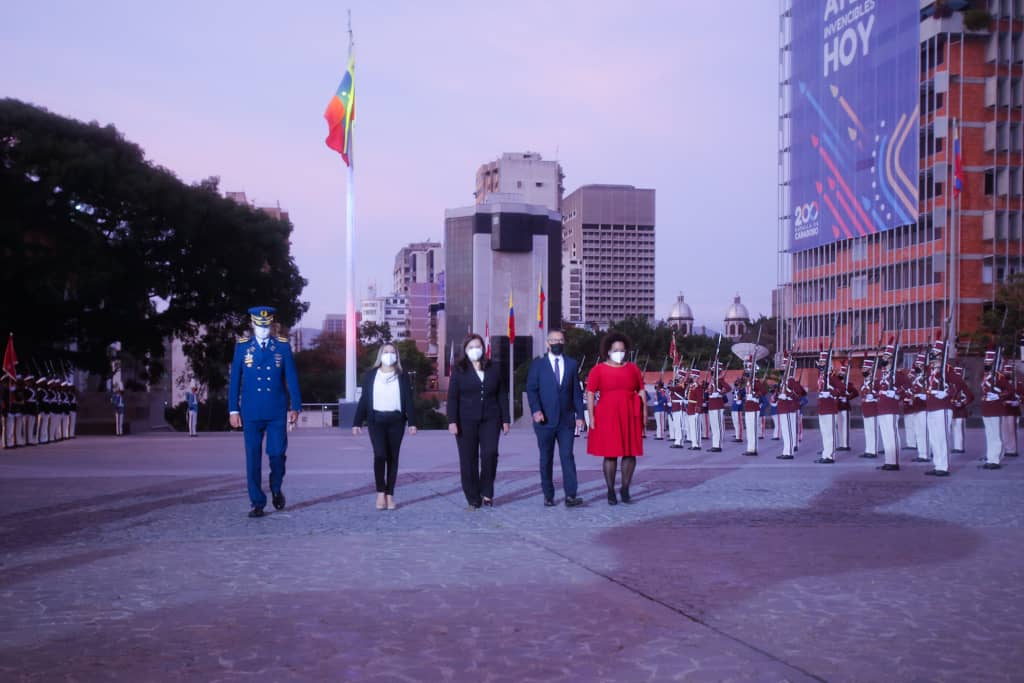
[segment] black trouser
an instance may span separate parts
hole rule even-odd
[[[498,443],[501,426],[499,417],[480,421],[464,421],[459,426],[459,434],[456,438],[459,454],[462,488],[469,504],[479,506],[484,498],[493,499],[498,456]]]
[[[376,489],[378,493],[393,495],[397,476],[400,445],[403,438],[405,425],[405,418],[402,412],[398,411],[386,412],[374,411],[374,420],[368,424],[369,437],[374,451],[374,470]]]

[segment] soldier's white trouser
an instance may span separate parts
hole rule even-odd
[[[71,417],[70,413],[66,413],[62,415],[62,419],[61,423],[62,427],[62,438],[66,439],[70,438],[70,433]]]
[[[681,411],[675,411],[670,413],[670,437],[675,445],[681,445],[684,437],[683,434],[684,429],[683,422],[684,413]]]
[[[894,465],[898,464],[898,457],[899,443],[897,431],[898,415],[894,414],[880,414],[876,419],[878,428],[884,451],[884,462],[888,465]]]
[[[952,420],[951,432],[952,448],[953,451],[964,451],[965,419],[961,417],[954,417]]]
[[[877,426],[878,418],[873,416],[863,418],[865,441],[865,453],[877,455]]]
[[[928,435],[928,411],[920,411],[912,415],[917,443],[918,457],[926,458],[930,458],[930,443]]]
[[[760,416],[759,411],[746,411],[744,414],[744,427],[746,431],[746,448],[747,452],[757,452],[757,423]]]
[[[819,415],[818,418],[821,435],[822,445],[822,451],[821,458],[833,460],[835,456],[835,441],[836,419],[836,415]]]
[[[991,417],[983,417],[983,421],[986,438],[986,463],[1000,464],[1003,448],[1001,433],[1001,416],[993,416]]]
[[[918,444],[916,425],[916,413],[908,413],[904,415],[904,434],[905,444],[907,448],[916,448]]]
[[[1002,437],[1004,452],[1010,454],[1014,454],[1018,452],[1017,447],[1017,433],[1016,424],[1017,416],[1011,415],[1001,417],[1002,433]]]
[[[691,447],[696,448],[700,448],[700,425],[701,415],[698,413],[691,415],[687,414],[688,431]]]
[[[115,435],[119,436],[123,434],[123,427],[124,413],[115,413]]]
[[[77,411],[72,411],[69,415],[69,438],[75,438],[76,434],[77,416]]]
[[[196,434],[197,411],[187,410],[186,412],[188,431],[189,434],[192,435]]]
[[[718,409],[714,410],[710,410],[709,414],[712,448],[721,448],[724,423],[723,421],[724,409]]]
[[[40,444],[45,444],[49,442],[50,432],[50,413],[40,413],[37,419],[37,424],[38,440]]]
[[[849,448],[849,433],[850,415],[849,411],[839,411],[836,416],[836,425],[837,445],[841,448]]]
[[[926,412],[928,442],[935,469],[939,471],[948,471],[948,434],[951,412],[950,410],[934,410]]]
[[[18,414],[15,427],[16,431],[16,438],[18,446],[23,446],[27,444],[26,422],[25,418],[28,416]]]
[[[797,413],[780,413],[776,415],[777,422],[780,426],[780,430],[782,442],[782,455],[793,456],[793,447],[796,441],[796,425]]]
[[[782,414],[781,413],[777,413],[772,416],[773,428],[773,432],[772,437],[776,439],[780,438],[781,434],[781,428],[780,426]]]
[[[5,421],[5,447],[10,448],[17,446],[17,431],[18,415],[12,414],[8,414]]]
[[[663,415],[663,411],[654,412],[655,432],[655,438],[659,439],[663,438],[663,424],[662,419]]]
[[[741,411],[731,410],[730,413],[735,435],[735,439],[738,441],[743,439],[743,433],[745,426],[743,419],[741,419]]]
[[[37,415],[28,414],[24,416],[27,439],[27,442],[31,445],[37,445],[39,436],[37,429],[38,426]]]
[[[59,441],[62,437],[61,423],[63,418],[63,415],[59,413],[52,413],[50,422],[51,430],[51,441]]]

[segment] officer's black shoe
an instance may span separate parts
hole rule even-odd
[[[258,518],[264,516],[264,508],[262,507],[253,506],[248,515],[249,518]]]
[[[730,440],[733,442],[740,443],[744,442],[743,441],[742,439],[735,438]]]
[[[893,464],[885,464],[875,469],[883,471],[897,471],[900,469],[899,465]]]
[[[555,503],[554,499],[545,499],[544,502],[544,506],[547,507],[551,507],[555,506]],[[568,505],[568,500],[567,503]]]
[[[742,455],[747,456],[758,456],[758,453],[754,451],[746,451],[742,453]]]
[[[668,447],[675,449],[679,449],[683,448],[683,446],[675,444],[673,444]]]
[[[708,450],[711,452],[720,452],[723,450],[719,447],[713,447]]]
[[[834,464],[835,460],[831,458],[822,458],[824,457],[814,460],[814,463],[821,464]]]
[[[700,451],[704,450],[700,447],[698,446],[693,446],[689,447],[689,450],[696,451]]]
[[[1018,457],[1018,453],[1017,452],[1013,452],[1011,453],[1007,453],[1006,452],[1005,457]]]
[[[794,459],[794,455],[780,455],[775,457],[777,458],[775,459],[786,460],[790,460]]]
[[[912,459],[911,458],[911,462],[929,462],[928,458],[920,457],[916,457]]]
[[[967,452],[963,449],[952,449],[951,452],[954,453],[964,453]]]
[[[857,457],[871,459],[877,458],[877,454],[871,453],[866,453],[866,452],[861,454]]]
[[[942,470],[932,469],[925,472],[925,475],[934,476],[944,477],[945,476],[949,476],[949,472],[946,470]]]
[[[565,507],[576,507],[584,505],[584,500],[578,496],[576,497],[567,497],[564,502]]]
[[[987,462],[980,467],[983,469],[989,470],[1000,469],[1002,464],[995,463],[991,463]]]
[[[279,491],[277,493],[273,493],[272,497],[273,507],[277,510],[282,510],[285,508],[286,500],[283,492]]]

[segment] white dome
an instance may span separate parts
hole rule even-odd
[[[732,320],[740,320],[749,321],[750,317],[747,308],[742,304],[739,296],[737,295],[734,299],[726,314],[724,319],[727,321]]]
[[[693,320],[693,315],[689,305],[684,302],[684,298],[682,294],[679,294],[676,301],[673,305],[670,312],[669,320]]]

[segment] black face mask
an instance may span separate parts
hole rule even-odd
[[[551,343],[550,346],[550,350],[553,355],[560,356],[562,355],[564,348],[564,343]]]

